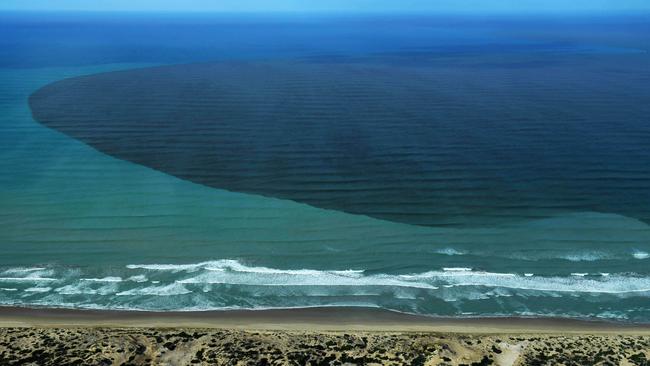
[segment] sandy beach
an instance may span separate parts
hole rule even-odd
[[[354,307],[323,307],[288,309],[167,312],[87,310],[42,308],[0,307],[0,327],[107,327],[198,328],[312,331],[349,331],[442,332],[465,333],[592,333],[650,335],[650,324],[644,324],[560,318],[518,318],[514,317],[492,318],[450,318],[413,315],[372,308]]]
[[[0,311],[0,364],[15,365],[253,365],[275,364],[316,365],[558,365],[647,365],[650,354],[650,325],[562,319],[518,318],[431,318],[366,308],[319,308],[247,311],[172,312],[168,313],[16,308],[4,307]]]

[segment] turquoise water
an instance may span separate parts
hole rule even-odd
[[[116,159],[34,120],[27,99],[43,86],[67,78],[118,70],[129,70],[180,61],[159,55],[157,59],[126,63],[108,51],[104,60],[79,61],[79,56],[70,51],[48,64],[37,57],[24,67],[6,64],[0,70],[0,304],[11,305],[152,310],[191,310],[353,305],[372,306],[431,315],[553,315],[646,321],[650,320],[650,227],[641,214],[648,204],[639,199],[638,209],[627,215],[620,212],[569,210],[488,225],[464,225],[457,227],[422,225],[317,207],[293,200],[225,190],[195,183],[125,160]],[[600,40],[604,46],[638,50],[645,43]],[[647,196],[648,179],[641,178],[632,185]],[[589,57],[605,52],[610,58],[613,50],[590,46]],[[636,146],[627,146],[644,159],[643,141]],[[637,53],[613,53],[621,57],[639,57]],[[391,36],[413,39],[406,31]],[[458,38],[442,36],[454,45]],[[632,89],[630,98],[641,98]],[[74,50],[81,56],[84,46]],[[43,46],[32,46],[41,53]],[[625,65],[620,58],[613,63]]]

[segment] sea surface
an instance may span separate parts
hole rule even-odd
[[[168,310],[251,309],[323,306],[367,306],[435,316],[556,316],[650,322],[650,15],[499,17],[412,15],[215,15],[187,14],[0,13],[0,206],[0,305],[105,309]]]

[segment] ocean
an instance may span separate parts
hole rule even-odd
[[[14,306],[171,311],[348,306],[374,307],[433,316],[552,316],[650,322],[650,15],[571,16],[311,15],[286,14],[0,13],[0,42],[0,305]]]

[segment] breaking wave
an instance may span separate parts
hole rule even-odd
[[[0,304],[9,305],[119,309],[169,311],[206,310],[241,308],[253,309],[320,306],[375,306],[394,310],[435,315],[457,315],[462,316],[482,302],[493,302],[498,313],[512,313],[519,311],[546,313],[549,308],[534,309],[535,302],[521,310],[521,299],[534,297],[543,301],[565,301],[552,306],[554,312],[566,306],[566,313],[576,317],[574,301],[580,301],[589,306],[590,301],[642,301],[650,295],[650,277],[632,273],[576,272],[550,276],[527,272],[517,273],[491,272],[463,266],[442,268],[420,272],[384,273],[356,268],[343,270],[336,269],[328,270],[304,268],[288,269],[258,266],[230,259],[184,264],[130,264],[122,267],[96,268],[85,270],[57,267],[51,267],[28,271],[11,269],[0,272]]]

